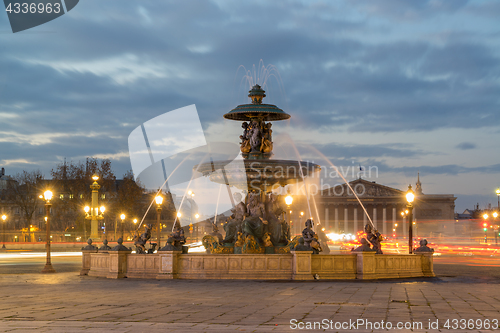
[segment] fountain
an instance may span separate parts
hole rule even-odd
[[[223,225],[227,235],[223,240],[215,225],[213,233],[202,238],[207,253],[186,253],[180,250],[184,238],[180,227],[174,230],[166,246],[155,253],[136,253],[122,245],[102,250],[90,245],[82,249],[82,275],[112,278],[190,279],[263,279],[286,280],[343,279],[368,279],[426,277],[434,277],[432,252],[422,248],[418,254],[378,254],[366,244],[355,251],[345,254],[318,254],[321,250],[311,219],[307,220],[302,235],[290,239],[290,228],[285,217],[282,195],[284,187],[301,182],[320,170],[320,166],[311,162],[273,159],[272,122],[289,119],[290,115],[274,105],[261,103],[266,92],[256,83],[248,93],[253,103],[240,105],[224,115],[225,119],[242,121],[243,134],[239,137],[242,160],[236,162],[224,160],[199,163],[193,167],[194,171],[200,172],[212,182],[228,188],[235,187],[245,195],[235,192],[231,218]]]
[[[253,103],[240,105],[224,115],[225,119],[242,121],[243,134],[239,136],[241,154],[244,160],[242,164],[232,164],[228,161],[215,161],[196,165],[193,169],[209,177],[211,181],[228,186],[232,185],[247,193],[244,202],[233,206],[233,214],[225,226],[226,236],[222,244],[211,235],[204,236],[203,243],[209,253],[288,253],[298,243],[298,238],[290,241],[290,227],[285,219],[285,210],[282,206],[282,197],[271,190],[302,181],[308,176],[320,170],[320,166],[310,162],[286,160],[271,160],[273,154],[272,125],[271,121],[287,120],[291,116],[275,105],[261,103],[266,93],[257,83],[248,93]],[[243,246],[235,246],[239,236]],[[224,171],[220,172],[212,172],[219,169]],[[268,237],[271,242],[265,242]]]

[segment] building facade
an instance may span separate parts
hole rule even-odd
[[[318,214],[323,227],[330,232],[355,234],[363,229],[368,222],[368,216],[379,231],[384,235],[398,237],[405,237],[408,233],[408,227],[407,204],[405,196],[406,191],[393,188],[362,179],[349,182],[350,187],[346,184],[340,185],[323,190],[316,199],[319,209]],[[435,236],[454,233],[454,210],[456,197],[450,194],[424,194],[419,179],[414,187],[416,197],[413,205],[414,234],[421,236]],[[357,194],[364,208],[360,204],[353,191]]]

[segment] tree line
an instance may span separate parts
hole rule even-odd
[[[34,219],[42,212],[45,217],[44,200],[39,197],[45,190],[50,189],[53,193],[51,219],[51,229],[61,231],[72,229],[83,231],[85,218],[84,207],[91,204],[91,191],[90,186],[93,182],[92,178],[95,174],[99,176],[98,182],[101,187],[99,191],[99,206],[104,205],[106,209],[103,222],[109,223],[114,222],[119,215],[123,213],[127,216],[127,222],[134,218],[141,219],[154,196],[154,192],[148,192],[140,182],[135,182],[132,171],[127,171],[120,179],[116,179],[109,159],[88,158],[85,162],[64,162],[57,165],[51,172],[52,179],[46,179],[40,170],[28,172],[24,171],[12,176],[12,181],[8,182],[5,198],[10,202],[11,206],[18,207],[26,227],[38,223]],[[171,219],[175,213],[175,207],[170,195],[164,195],[164,201],[162,213],[162,219]],[[156,215],[154,208],[146,219],[154,219]],[[86,225],[88,231],[90,226]]]

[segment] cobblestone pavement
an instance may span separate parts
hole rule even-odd
[[[315,322],[328,321],[328,329],[322,328],[314,331],[343,332],[349,329],[335,329],[335,325],[354,323],[358,320],[370,321],[371,325],[366,322],[350,332],[386,331],[389,321],[393,326],[393,331],[411,331],[395,329],[398,322],[408,325],[416,325],[421,321],[422,327],[414,326],[413,332],[480,332],[479,324],[484,325],[486,318],[490,321],[500,319],[500,292],[497,279],[480,280],[469,277],[444,277],[420,280],[364,281],[332,281],[290,282],[187,280],[162,281],[134,279],[113,280],[79,276],[75,271],[50,275],[36,274],[0,274],[0,332],[27,332],[35,330],[42,332],[185,332],[290,332],[309,327]],[[462,324],[461,319],[474,319],[474,324],[463,330],[459,329]],[[429,321],[435,323],[437,319],[440,329],[429,329]],[[442,328],[448,318],[450,329]],[[457,320],[455,329],[453,319]]]

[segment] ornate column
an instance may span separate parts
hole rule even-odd
[[[328,205],[325,209],[324,221],[325,229],[328,230],[329,230],[330,225],[329,218],[329,210]]]
[[[348,205],[346,204],[344,204],[344,232],[347,233],[348,233]]]
[[[353,210],[354,208],[353,216],[354,224],[353,229],[354,227],[354,234],[356,235],[359,230],[358,229],[358,206],[359,205],[355,204]]]
[[[363,218],[363,223],[362,228],[364,231],[364,228],[367,223],[367,215],[364,210],[362,210]],[[366,207],[365,208],[366,210]]]
[[[334,215],[335,223],[335,232],[339,233],[339,229],[338,212],[338,204],[336,204],[335,207]]]
[[[387,235],[387,206],[388,205],[384,204],[383,209],[382,224],[383,222],[383,235]]]
[[[407,226],[406,228],[407,221],[406,216],[403,216],[402,223],[402,235],[403,237],[407,237]],[[405,211],[406,207],[404,206],[403,205],[402,211]]]

